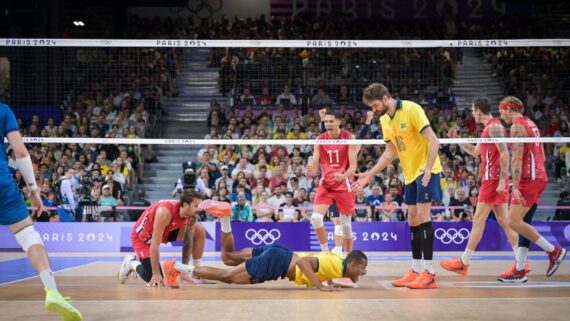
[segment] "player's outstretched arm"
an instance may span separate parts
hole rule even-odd
[[[477,145],[467,144],[459,144],[460,148],[470,155],[474,157],[479,157],[480,155],[480,149],[478,143]],[[451,128],[448,132],[448,137],[451,138],[458,138],[458,136],[457,131],[453,128]]]
[[[510,159],[506,143],[495,143],[496,147],[500,154],[500,168],[499,183],[497,187],[497,192],[502,194],[505,190],[505,181],[507,177],[509,168],[509,161]],[[495,138],[504,138],[504,127],[498,124],[492,124],[489,129],[489,133],[490,137]]]
[[[311,283],[317,289],[321,291],[337,291],[337,289],[331,286],[326,286],[322,284],[318,278],[315,273],[318,267],[318,259],[314,257],[307,256],[298,259],[296,264],[304,275],[308,278]]]
[[[374,167],[370,170],[364,173],[356,174],[358,180],[354,182],[351,186],[353,190],[358,190],[366,187],[373,178],[379,172],[383,170],[396,159],[397,155],[396,147],[394,145],[390,140],[386,144],[386,149]]]
[[[314,145],[314,148],[312,162],[308,167],[307,169],[309,170],[311,176],[313,177],[317,175],[318,173],[319,166],[320,160],[320,152],[319,145]]]

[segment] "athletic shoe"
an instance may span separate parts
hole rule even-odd
[[[178,278],[181,273],[178,271],[174,269],[175,260],[173,259],[168,261],[167,261],[163,264],[166,283],[172,288],[178,288],[180,287],[178,283]]]
[[[524,270],[519,271],[515,269],[514,269],[509,272],[506,272],[497,279],[500,281],[506,283],[523,283],[527,282],[528,278],[527,280],[526,274]]]
[[[226,202],[217,201],[209,199],[201,201],[198,205],[198,209],[205,211],[218,218],[221,218],[227,216],[231,216],[232,214],[231,208],[231,204]]]
[[[516,270],[516,261],[515,261],[512,266],[502,273],[500,277],[504,278],[511,274],[512,272]],[[530,263],[529,265],[528,260],[525,264],[524,268],[525,274],[527,274],[531,272]]]
[[[122,284],[126,283],[126,282],[130,276],[134,271],[131,266],[131,261],[135,260],[137,258],[133,255],[126,255],[119,270],[117,275],[118,277],[119,282]]]
[[[419,275],[414,281],[407,284],[407,287],[411,289],[434,289],[438,287],[437,280],[437,274],[430,274],[427,270],[423,270]]]
[[[67,302],[70,298],[64,298],[62,295],[47,288],[45,288],[46,294],[45,306],[48,311],[54,314],[58,315],[62,317],[64,321],[82,321],[82,315],[77,309]]]
[[[401,278],[391,282],[392,286],[397,287],[406,287],[408,283],[410,283],[414,281],[419,275],[420,274],[416,272],[411,269],[410,269],[405,276]]]
[[[549,266],[547,270],[546,275],[548,277],[552,276],[556,271],[561,263],[564,259],[567,253],[567,250],[562,248],[558,246],[556,246],[554,250],[552,252],[548,253],[549,259]]]
[[[440,261],[440,266],[444,269],[448,271],[457,273],[461,275],[466,276],[468,272],[469,268],[469,265],[464,265],[460,257],[455,259],[453,259],[442,261]]]

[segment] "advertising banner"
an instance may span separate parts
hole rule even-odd
[[[133,222],[127,223],[38,223],[34,224],[49,252],[132,252],[130,237]],[[307,222],[295,223],[249,223],[233,222],[232,227],[236,250],[248,247],[264,246],[276,243],[286,246],[295,251],[320,251],[320,246],[311,224]],[[404,222],[389,223],[371,222],[369,223],[353,223],[354,248],[366,251],[410,251],[410,227]],[[463,251],[471,234],[471,223],[434,222],[434,251]],[[570,221],[563,222],[536,222],[532,224],[549,242],[570,249]],[[496,222],[487,222],[483,236],[476,251],[512,251],[511,247],[503,231]],[[219,251],[221,247],[221,235],[220,224],[215,222],[201,222],[207,231],[205,252]],[[21,251],[20,247],[7,227],[0,225],[0,251]],[[161,250],[167,252],[177,252],[182,250],[183,240],[161,245]],[[334,248],[334,224],[326,221],[327,237],[330,249]],[[532,245],[530,250],[540,250],[536,245]]]

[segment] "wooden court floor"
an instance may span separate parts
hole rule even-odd
[[[276,321],[285,320],[399,320],[436,320],[441,321],[454,320],[570,320],[570,262],[563,262],[556,275],[550,278],[544,276],[548,261],[540,260],[531,262],[532,270],[527,284],[502,284],[496,281],[496,276],[512,263],[507,260],[480,260],[472,262],[470,276],[464,277],[449,273],[438,267],[440,289],[434,290],[411,290],[391,287],[390,281],[400,276],[409,266],[409,262],[396,257],[392,260],[370,260],[367,276],[361,278],[358,288],[333,293],[323,293],[313,290],[295,286],[284,280],[256,285],[242,286],[219,284],[186,285],[180,289],[160,288],[146,288],[143,281],[130,279],[124,286],[117,283],[116,275],[120,261],[109,262],[104,259],[56,273],[59,289],[64,295],[72,297],[74,304],[82,311],[85,320],[134,320],[139,321],[218,320]],[[59,320],[43,309],[43,293],[39,278],[32,278],[0,286],[0,320]],[[0,254],[0,261],[20,257],[22,254]],[[204,262],[209,265],[222,266],[221,262]],[[540,252],[531,255],[542,256]],[[392,254],[376,253],[383,256]],[[494,257],[498,253],[488,253]]]

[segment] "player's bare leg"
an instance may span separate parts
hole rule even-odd
[[[311,222],[315,231],[321,247],[321,250],[325,252],[329,250],[327,238],[327,233],[324,224],[324,218],[325,214],[329,212],[329,205],[323,204],[315,204],[313,213],[311,217]]]

